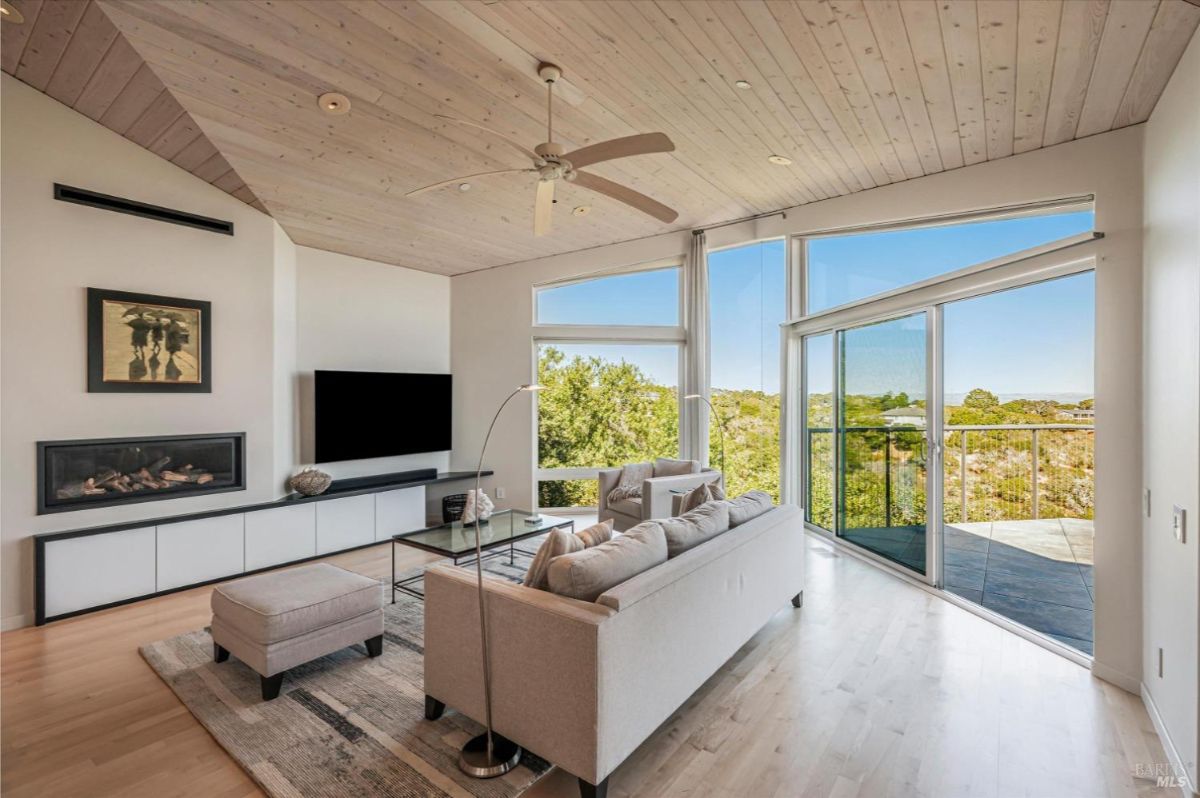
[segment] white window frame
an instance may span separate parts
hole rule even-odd
[[[576,345],[582,344],[605,345],[673,345],[677,347],[677,387],[684,384],[686,357],[687,335],[684,323],[686,316],[685,285],[685,257],[681,256],[601,271],[533,286],[533,332],[531,352],[531,376],[537,378],[540,347],[553,344]],[[539,291],[622,275],[671,269],[678,269],[678,325],[570,325],[537,323],[537,295]],[[533,442],[532,451],[534,482],[532,495],[537,499],[539,482],[596,479],[601,467],[545,468],[540,467],[538,444],[540,417],[536,392],[533,401]],[[562,508],[538,507],[546,511],[575,511],[593,509],[580,507]],[[677,391],[677,412],[683,412],[682,392]]]
[[[785,432],[781,435],[786,471],[781,477],[788,500],[800,503],[808,480],[807,419],[804,404],[806,388],[805,338],[828,333],[834,334],[833,388],[835,399],[838,391],[837,351],[839,331],[923,311],[927,313],[927,396],[942,397],[942,311],[946,304],[1089,272],[1095,272],[1098,255],[1093,244],[1105,234],[1095,231],[1068,237],[835,307],[796,317],[783,325],[784,346],[781,367],[784,371]],[[931,457],[927,473],[927,523],[926,574],[919,575],[838,536],[836,529],[826,530],[805,520],[805,528],[836,546],[936,589],[944,586],[941,540],[942,494],[934,485],[942,472],[943,429],[940,400],[934,403],[928,424]],[[802,309],[807,275],[804,262],[808,238],[947,224],[947,216],[930,221],[794,235],[791,251],[800,285],[796,301]],[[1094,209],[1094,197],[1090,196],[955,216],[953,222],[1005,218],[1044,213],[1048,210]],[[1017,632],[1023,637],[1077,661],[1085,658],[1047,640],[966,601],[951,601]],[[835,484],[838,448],[834,445]]]

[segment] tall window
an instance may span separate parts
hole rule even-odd
[[[857,234],[814,237],[806,241],[805,269],[807,313],[812,314],[966,268],[981,263],[1094,230],[1094,214],[1090,206],[1065,211],[1059,210],[1037,214]]]
[[[678,373],[679,350],[677,345],[589,344],[550,342],[538,346],[538,382],[546,388],[538,394],[538,465],[540,470],[597,469],[658,458],[679,456]],[[539,507],[594,506],[597,502],[597,482],[592,478],[580,479],[546,479],[539,482]]]
[[[780,327],[787,315],[787,269],[785,240],[776,240],[712,252],[709,256],[711,366],[711,400],[725,423],[724,456],[727,487],[734,495],[752,489],[766,490],[779,500],[780,360]],[[721,435],[716,419],[710,420],[710,463],[719,468],[721,449]]]
[[[538,507],[553,508],[597,505],[597,470],[679,454],[679,395],[681,352],[685,336],[682,326],[680,266],[672,265],[629,273],[609,275],[538,288],[535,303],[537,381],[546,388],[538,394]]]

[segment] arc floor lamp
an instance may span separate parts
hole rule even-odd
[[[492,722],[492,707],[488,637],[482,570],[481,523],[477,513],[474,525],[475,535],[477,582],[480,623],[483,677],[484,687],[486,732],[468,741],[460,751],[459,766],[464,773],[477,778],[493,778],[508,772],[519,762],[522,752],[520,746],[504,737],[494,733]],[[520,385],[501,403],[490,424],[481,449],[475,480],[475,497],[480,495],[483,462],[490,436],[505,406],[519,393],[530,393],[543,390],[543,386],[535,384]]]

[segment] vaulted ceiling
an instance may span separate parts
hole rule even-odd
[[[444,274],[453,274],[776,210],[1019,153],[1146,121],[1200,20],[1200,8],[1185,0],[565,0],[350,0],[9,0],[26,18],[24,25],[3,24],[2,69],[271,215],[297,243]],[[458,175],[529,165],[505,142],[437,117],[445,114],[494,128],[531,147],[545,140],[545,89],[535,72],[543,59],[563,66],[553,132],[568,149],[632,133],[663,131],[674,140],[677,150],[593,166],[592,170],[676,208],[680,218],[669,226],[578,186],[560,185],[552,235],[536,238],[531,233],[535,178],[522,173],[472,180],[468,192],[452,186],[407,199],[405,191]],[[332,90],[352,99],[351,113],[333,117],[318,109],[317,96]],[[792,159],[787,167],[767,162],[769,154]]]

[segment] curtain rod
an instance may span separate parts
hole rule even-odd
[[[998,206],[969,211],[900,219],[893,221],[801,232],[797,234],[808,237],[837,234],[849,234],[898,227],[921,225],[935,225],[978,217],[1007,213],[1031,212],[1057,207],[1067,207],[1095,202],[1094,193],[1077,196],[1012,205]],[[691,230],[693,235],[725,227],[777,216],[787,220],[788,208],[778,211],[770,212],[700,227]]]

